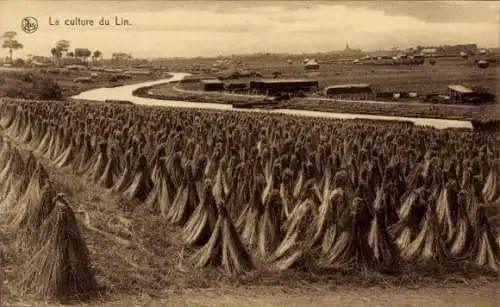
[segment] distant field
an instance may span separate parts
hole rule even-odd
[[[320,63],[319,71],[305,71],[302,64],[295,62],[290,65],[283,59],[270,56],[257,59],[241,57],[241,64],[234,67],[240,70],[247,70],[261,73],[263,77],[270,78],[273,72],[280,72],[282,78],[308,78],[320,80],[320,87],[336,84],[351,83],[370,83],[374,89],[382,91],[391,91],[395,90],[406,91],[417,91],[422,94],[438,92],[445,92],[448,84],[463,84],[469,86],[482,86],[494,93],[499,93],[498,84],[500,70],[497,63],[492,63],[488,69],[480,69],[469,61],[459,58],[438,58],[434,66],[430,65],[427,60],[423,65],[403,65],[397,66],[383,65],[357,65],[349,63]],[[210,67],[216,61],[204,59],[184,59],[177,62],[167,63],[171,70],[192,72],[191,68],[195,66]]]

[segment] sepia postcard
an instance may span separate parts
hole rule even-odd
[[[255,306],[362,306],[491,307],[500,305],[500,1],[78,1],[0,1],[0,306]]]

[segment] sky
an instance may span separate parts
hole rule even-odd
[[[473,42],[484,48],[500,47],[500,2],[458,1],[368,1],[293,1],[289,2],[259,1],[44,1],[0,0],[0,32],[12,30],[18,33],[17,38],[24,46],[23,50],[15,52],[15,57],[25,57],[29,54],[50,55],[50,50],[58,40],[64,39],[70,42],[70,48],[87,48],[101,51],[106,58],[114,52],[127,52],[137,58],[210,56],[264,52],[293,53],[325,52],[344,49],[347,42],[353,48],[368,50],[390,49],[395,46],[400,48]],[[95,24],[103,17],[110,20],[110,26],[66,26],[64,21],[77,18],[94,20]],[[36,32],[29,34],[21,30],[21,20],[28,15],[37,18],[39,26]],[[114,25],[115,17],[127,19],[132,25]],[[0,49],[0,56],[5,56],[9,52]],[[60,24],[54,26],[57,19]]]

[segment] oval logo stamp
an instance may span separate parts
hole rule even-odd
[[[29,16],[24,18],[23,17],[21,24],[22,30],[27,33],[33,33],[37,31],[38,27],[38,22],[36,18]]]

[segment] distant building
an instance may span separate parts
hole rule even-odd
[[[217,79],[203,79],[205,80],[200,80],[202,87],[204,91],[223,91],[224,89],[224,83],[221,81]]]
[[[449,85],[448,87],[450,99],[453,103],[458,103],[479,104],[487,102],[495,101],[495,95],[488,92],[481,88],[474,89],[461,85]]]
[[[361,49],[354,49],[350,48],[349,44],[347,42],[345,49],[339,53],[343,56],[357,56],[363,53]]]
[[[305,63],[304,68],[307,70],[318,70],[319,68],[319,64],[314,60],[309,60],[309,61]]]
[[[431,56],[436,55],[438,51],[437,48],[425,48],[421,50],[421,55],[426,56]]]
[[[248,89],[249,85],[248,83],[244,82],[228,82],[230,83],[226,83],[225,88],[226,90],[231,91],[242,91]]]
[[[317,80],[297,79],[267,79],[269,80],[250,81],[250,89],[265,94],[270,95],[282,92],[296,93],[302,91],[306,92],[311,91],[319,87],[319,83]]]
[[[363,100],[370,100],[375,98],[375,94],[370,85],[368,84],[343,84],[341,85],[337,85],[327,86],[324,90],[324,95],[329,98],[338,99]]]

